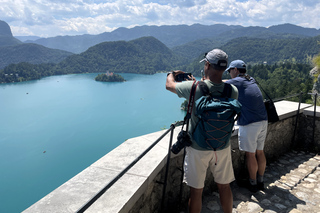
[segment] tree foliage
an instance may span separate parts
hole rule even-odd
[[[126,80],[120,75],[112,73],[111,74],[107,73],[108,74],[98,74],[95,78],[96,81],[109,82],[122,82]]]
[[[314,77],[315,77],[315,80],[317,80],[320,73],[320,54],[318,54],[313,60],[313,62],[317,68],[317,72]]]
[[[6,67],[2,70],[0,70],[0,83],[20,82],[24,81],[35,80],[39,79],[43,77],[59,74],[52,71],[55,69],[53,69],[56,65],[52,63],[51,63],[36,65],[25,62],[22,62],[18,64],[12,64]]]
[[[302,64],[297,64],[286,62],[286,63],[270,65],[255,65],[253,66],[249,65],[247,73],[258,81],[262,88],[267,92],[270,97],[274,99],[278,99],[295,94],[304,93],[302,97],[302,102],[307,102],[312,99],[307,93],[311,91],[313,84],[313,80],[309,73],[312,68],[312,65]],[[299,96],[288,99],[288,100],[299,101]]]

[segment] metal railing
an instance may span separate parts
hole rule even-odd
[[[314,145],[315,133],[316,124],[315,126],[316,117],[316,108],[317,104],[316,106],[317,101],[318,93],[307,93],[310,95],[314,95],[314,107],[313,122],[313,128],[312,141],[312,145]]]
[[[179,121],[171,125],[170,128],[163,134],[153,143],[142,153],[131,163],[124,169],[114,178],[102,189],[96,194],[86,203],[78,210],[75,212],[79,213],[83,213],[85,211],[96,201],[116,182],[130,169],[142,158],[160,141],[170,132],[171,132],[168,154],[167,159],[166,173],[165,176],[163,192],[162,206],[163,208],[163,201],[164,199],[167,182],[168,171],[170,158],[170,148],[172,144],[173,134],[173,130],[174,130],[176,126],[182,125],[183,121]]]
[[[305,94],[305,93],[302,92],[294,94],[280,98],[274,99],[275,102],[278,101],[299,96],[299,100],[298,109],[297,109],[295,125],[292,140],[293,147],[295,147],[296,146],[295,141],[295,136],[298,123],[300,110],[302,95]],[[314,105],[313,123],[313,128],[312,139],[311,144],[306,143],[305,146],[306,151],[309,152],[310,146],[313,145],[314,145],[315,137],[315,131],[316,127],[315,123],[316,119],[316,110],[318,94],[317,92],[313,93],[307,93],[309,95],[314,96],[314,100],[313,107]]]

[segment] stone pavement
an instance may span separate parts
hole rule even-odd
[[[275,213],[298,213],[302,212],[315,213],[320,213],[320,156],[316,154],[292,151],[283,155],[281,158],[267,166],[264,179],[265,181],[265,190],[253,193],[244,188],[240,188],[234,181],[231,185],[233,193],[234,206],[233,211],[235,213],[254,213],[258,212]],[[219,196],[217,192],[213,192],[212,194],[204,196],[203,203],[202,213],[218,213],[223,212],[219,203]]]

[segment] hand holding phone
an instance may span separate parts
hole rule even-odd
[[[190,73],[178,73],[180,74],[176,74],[175,77],[175,81],[178,82],[184,81],[186,80],[190,80],[192,78],[192,74]]]

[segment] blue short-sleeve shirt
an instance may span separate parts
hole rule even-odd
[[[247,125],[251,123],[258,122],[263,120],[267,120],[267,113],[264,105],[263,98],[262,94],[258,86],[255,82],[255,81],[251,76],[249,81],[248,79],[239,76],[234,78],[227,81],[227,83],[228,83],[232,84],[238,88],[239,95],[238,100],[242,105],[241,114],[237,122],[238,125]]]

